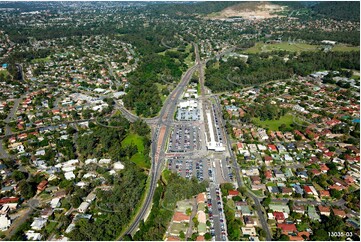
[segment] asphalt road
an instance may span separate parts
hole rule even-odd
[[[187,70],[187,71],[182,77],[181,81],[174,90],[173,90],[165,101],[161,110],[159,114],[159,118],[155,125],[154,130],[152,137],[151,154],[152,161],[152,165],[150,173],[151,175],[150,188],[144,203],[141,208],[135,219],[124,234],[134,234],[141,220],[143,220],[150,208],[152,203],[152,199],[155,191],[158,179],[160,175],[161,169],[165,160],[165,150],[167,139],[169,135],[171,128],[174,123],[174,114],[177,106],[177,102],[179,101],[184,90],[187,86],[194,72],[199,66],[201,64],[198,52],[198,46],[194,44],[196,55],[197,57],[195,65]]]
[[[152,137],[152,144],[151,148],[152,152],[152,157],[151,178],[149,191],[145,201],[132,225],[128,229],[124,234],[133,234],[136,230],[141,220],[143,220],[151,206],[153,197],[156,187],[158,179],[160,175],[161,169],[165,160],[165,149],[166,141],[170,131],[170,127],[174,119],[174,113],[176,109],[178,100],[180,100],[182,94],[198,64],[188,69],[186,73],[183,76],[180,83],[178,85],[168,97],[165,102],[161,110],[159,115],[159,119],[156,125],[155,131]],[[163,136],[163,137],[159,137],[161,129],[165,130]],[[159,146],[158,138],[162,139]]]
[[[266,234],[266,238],[267,242],[272,240],[272,236],[269,229],[265,216],[263,213],[262,206],[258,197],[257,197],[252,193],[247,192],[247,195],[251,197],[253,200],[255,204],[258,216],[262,227]],[[246,187],[241,178],[240,174],[240,169],[238,165],[237,161],[232,150],[231,144],[231,140],[228,133],[226,132],[225,131],[225,135],[227,142],[227,146],[232,160],[235,172],[237,183],[239,187]],[[223,119],[223,118],[220,118],[220,126],[224,128]],[[220,107],[219,99],[217,98],[216,97],[216,102],[218,107]]]

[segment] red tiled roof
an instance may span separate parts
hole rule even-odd
[[[273,151],[277,151],[277,147],[275,145],[271,144],[269,144],[268,147],[270,149]]]
[[[198,194],[197,199],[197,203],[199,203],[203,202],[204,204],[205,199],[205,195],[203,193],[199,193],[201,194]]]
[[[321,197],[330,197],[330,195],[329,191],[325,190],[320,190],[319,192]]]
[[[310,235],[310,233],[308,232],[304,231],[302,232],[298,232],[298,234],[297,235],[302,237],[304,234],[308,239]]]
[[[272,161],[274,159],[270,156],[266,156],[264,157],[265,161]]]
[[[265,177],[268,178],[272,178],[272,172],[268,170],[265,172]]]
[[[48,183],[48,181],[44,180],[38,184],[37,189],[43,191],[41,190],[45,190],[44,189]]]
[[[289,241],[304,241],[303,237],[299,236],[289,236]]]
[[[190,220],[190,216],[187,215],[183,213],[179,212],[175,212],[175,213],[173,217],[173,221],[176,222],[188,221]]]
[[[14,203],[19,201],[19,198],[13,197],[9,197],[11,198],[4,198],[0,199],[0,204],[10,203]]]
[[[330,208],[328,207],[319,205],[318,208],[320,212],[330,212]]]
[[[274,216],[276,220],[284,220],[285,218],[283,213],[281,212],[273,212],[273,216]]]
[[[166,239],[168,241],[179,241],[181,240],[177,237],[171,236]]]
[[[205,240],[204,236],[197,236],[196,242],[197,241],[205,241]]]
[[[281,229],[282,231],[289,232],[293,232],[297,231],[295,224],[277,224],[277,227]]]
[[[304,188],[305,192],[308,193],[312,193],[312,191],[309,186],[305,185]]]
[[[329,169],[326,164],[320,164],[320,167],[321,171],[328,171]]]
[[[345,217],[346,215],[345,211],[338,209],[333,208],[332,210],[333,212],[336,216]]]
[[[239,192],[236,190],[231,190],[228,192],[229,196],[235,196],[239,195]]]

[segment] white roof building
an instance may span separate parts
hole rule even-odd
[[[109,164],[111,161],[111,159],[100,159],[99,162],[99,164]]]
[[[41,234],[36,232],[32,230],[30,230],[25,233],[27,240],[38,241],[42,239],[42,235]]]
[[[85,164],[96,163],[97,163],[97,159],[95,158],[91,159],[89,159],[85,160]]]
[[[8,230],[11,224],[11,220],[9,219],[7,215],[0,215],[0,229],[1,231],[5,231]]]
[[[34,218],[34,220],[32,224],[31,223],[31,228],[34,230],[41,230],[45,225],[47,221],[47,219],[43,218]]]
[[[52,209],[56,208],[60,206],[60,198],[56,198],[52,199],[50,203],[51,207],[52,208],[54,208]]]
[[[75,179],[75,176],[73,172],[71,171],[69,172],[64,173],[64,175],[66,179],[66,180],[70,180]]]
[[[114,165],[114,170],[120,170],[124,169],[124,165],[120,162],[115,162]]]
[[[82,213],[85,213],[87,210],[90,204],[87,202],[82,202],[78,208],[78,211]]]

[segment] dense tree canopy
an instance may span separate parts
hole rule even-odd
[[[299,56],[294,56],[286,62],[282,59],[286,52],[273,52],[269,53],[263,53],[249,56],[247,64],[238,59],[232,59],[225,62],[221,60],[218,66],[215,60],[207,63],[206,78],[206,85],[214,91],[234,90],[245,85],[252,85],[274,80],[290,78],[295,74],[304,76],[310,74],[315,71],[322,70],[336,70],[341,68],[354,69],[359,69],[360,63],[359,56],[359,52],[302,52]]]

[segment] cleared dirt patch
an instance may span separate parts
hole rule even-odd
[[[217,19],[235,17],[241,17],[245,19],[254,19],[252,20],[260,19],[264,19],[278,17],[276,13],[284,10],[286,7],[266,2],[244,2],[239,4],[229,7],[217,13],[213,13],[207,16],[207,18],[212,19]]]

